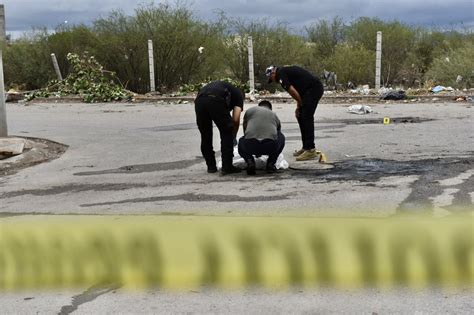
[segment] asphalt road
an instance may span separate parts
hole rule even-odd
[[[347,105],[321,104],[316,113],[316,144],[336,167],[330,170],[288,170],[272,175],[262,173],[250,178],[244,173],[226,176],[208,174],[199,150],[199,137],[192,104],[30,104],[7,104],[8,124],[10,135],[44,138],[68,145],[68,150],[58,159],[28,168],[11,175],[0,177],[0,220],[19,218],[33,219],[38,214],[135,214],[302,215],[389,216],[399,214],[425,212],[438,216],[473,211],[474,187],[474,127],[473,109],[471,103],[445,103],[429,104],[407,103],[372,104],[375,113],[360,116],[347,113]],[[175,293],[155,291],[130,294],[109,286],[104,289],[80,289],[68,292],[31,292],[0,294],[0,313],[121,313],[171,313],[175,312],[218,313],[393,313],[469,313],[474,306],[471,290],[458,290],[447,293],[436,291],[412,292],[406,289],[388,292],[376,290],[350,292],[339,290],[282,292],[276,293],[258,291],[241,293],[208,291]],[[290,153],[300,148],[299,129],[293,116],[294,108],[291,104],[274,104],[274,109],[282,121],[282,130],[287,138],[284,154],[290,165],[297,167]],[[390,117],[392,122],[389,126],[382,123],[384,117]],[[216,129],[214,144],[219,149],[219,140]]]
[[[373,104],[376,113],[360,116],[347,113],[346,105],[320,105],[316,114],[316,144],[336,166],[331,170],[289,170],[273,175],[260,173],[255,177],[249,177],[244,173],[228,176],[207,173],[199,148],[200,138],[191,104],[140,105],[118,104],[45,104],[26,106],[10,103],[8,107],[8,120],[11,135],[45,138],[69,145],[69,150],[59,159],[23,170],[12,176],[0,177],[0,212],[20,214],[38,213],[117,214],[295,214],[348,213],[353,216],[364,215],[385,216],[407,211],[417,211],[421,208],[442,214],[472,209],[474,186],[474,122],[472,106],[468,103],[426,104]],[[293,116],[294,110],[292,104],[274,104],[275,111],[280,117],[287,142],[283,154],[292,166],[298,166],[291,154],[301,146],[298,127]],[[383,117],[391,117],[392,125],[382,125]],[[215,148],[219,150],[219,136],[215,134]]]

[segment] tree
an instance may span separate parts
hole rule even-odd
[[[470,42],[467,42],[464,47],[452,50],[434,59],[432,65],[425,75],[425,80],[431,80],[438,84],[448,85],[453,87],[464,88],[470,88],[474,86],[474,43]],[[458,81],[458,76],[462,76],[462,80]]]
[[[348,29],[347,34],[349,44],[359,44],[369,51],[373,51],[375,55],[376,41],[376,35],[377,31],[381,31],[383,35],[382,46],[382,74],[383,84],[388,85],[401,82],[402,77],[400,72],[409,53],[413,48],[415,40],[415,33],[413,29],[397,21],[387,22],[374,18],[363,17],[355,21]]]
[[[374,68],[375,62],[375,56],[372,51],[370,51],[361,45],[340,44],[336,46],[334,54],[328,58],[327,65],[332,71],[336,72],[339,82],[344,83],[350,81],[357,85],[360,84],[368,84],[374,82],[375,78]]]
[[[256,77],[256,81],[260,86],[260,88],[273,89],[268,84],[264,73],[266,68],[270,65],[302,65],[308,60],[307,55],[308,50],[303,38],[299,36],[291,34],[286,24],[278,22],[274,24],[270,24],[267,20],[260,20],[248,22],[241,20],[232,20],[228,20],[229,29],[234,30],[226,37],[226,46],[225,55],[228,66],[233,76],[243,83],[248,81],[248,51],[247,46],[248,40],[248,36],[252,36],[254,49],[254,66]]]

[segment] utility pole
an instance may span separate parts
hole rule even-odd
[[[376,66],[375,85],[375,90],[379,90],[381,86],[381,69],[382,49],[382,32],[378,31],[377,33],[376,52]]]
[[[5,90],[4,85],[3,59],[2,50],[0,48],[0,138],[2,137],[6,137],[8,136],[8,132],[6,114]]]
[[[55,70],[57,77],[59,81],[62,81],[63,79],[59,66],[56,56],[53,52],[51,55],[53,66]]]
[[[249,79],[250,89],[250,93],[252,96],[255,92],[255,86],[254,67],[254,62],[253,45],[253,41],[252,36],[248,36],[248,50],[249,70]]]
[[[154,62],[153,48],[153,44],[152,40],[148,40],[148,46],[149,62],[150,82],[150,90],[151,92],[155,92],[156,88],[155,87],[155,81]]]
[[[0,41],[5,41],[6,39],[6,30],[5,13],[5,8],[3,4],[0,4]]]

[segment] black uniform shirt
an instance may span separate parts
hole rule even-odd
[[[278,67],[276,74],[276,79],[287,92],[292,85],[297,91],[301,95],[305,95],[306,91],[312,88],[317,87],[322,84],[319,79],[314,76],[308,71],[300,67],[296,66],[290,66],[286,67]]]
[[[241,91],[230,83],[222,81],[213,81],[205,86],[199,91],[198,96],[206,96],[219,98],[225,100],[225,102],[228,107],[229,111],[232,111],[234,106],[243,108],[244,99]]]

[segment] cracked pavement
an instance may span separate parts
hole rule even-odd
[[[323,214],[348,213],[352,215],[368,215],[385,216],[403,212],[415,212],[419,209],[449,213],[472,210],[474,187],[472,170],[474,161],[473,120],[471,103],[444,103],[430,104],[392,103],[373,105],[375,113],[361,116],[349,114],[343,104],[321,104],[316,113],[316,144],[336,166],[329,170],[288,170],[272,175],[261,173],[254,177],[248,177],[245,173],[229,176],[207,174],[199,149],[199,134],[194,123],[193,104],[33,104],[29,106],[10,104],[8,109],[10,134],[44,138],[68,145],[67,151],[58,159],[19,171],[15,174],[0,177],[0,212],[21,214],[38,213],[67,214],[157,214],[161,213],[214,214]],[[282,129],[288,140],[283,154],[291,165],[296,165],[291,153],[300,147],[299,130],[293,118],[293,104],[273,104],[282,122]],[[216,130],[214,140],[215,150],[219,150],[219,138]],[[391,117],[392,125],[382,125],[383,117]],[[459,178],[452,184],[448,183],[451,178]]]
[[[270,175],[259,173],[253,178],[244,173],[225,176],[208,174],[199,150],[199,137],[192,104],[31,104],[27,106],[9,103],[7,108],[10,135],[49,139],[70,146],[60,158],[0,177],[0,220],[13,220],[42,215],[188,214],[237,215],[339,215],[382,217],[423,211],[438,216],[473,211],[474,187],[474,127],[473,109],[471,103],[380,103],[372,105],[374,113],[361,116],[349,114],[344,104],[321,104],[316,112],[316,144],[336,167],[329,170],[288,170]],[[67,292],[31,292],[0,294],[0,312],[60,314],[118,312],[132,313],[207,312],[245,312],[245,304],[254,303],[256,313],[293,312],[384,312],[469,313],[473,306],[471,290],[463,290],[449,295],[434,291],[413,293],[405,290],[388,293],[373,289],[357,293],[341,291],[270,293],[266,292],[240,293],[206,291],[171,294],[157,290],[141,293],[126,293],[112,285]],[[283,152],[290,165],[295,163],[291,153],[300,147],[299,130],[293,116],[294,104],[274,104],[274,111],[279,115],[287,142]],[[214,149],[219,151],[219,136],[215,128]],[[392,125],[382,125],[383,117],[391,117]]]

